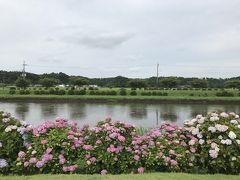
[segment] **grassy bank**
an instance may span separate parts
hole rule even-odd
[[[233,104],[240,103],[240,91],[236,89],[225,89],[224,91],[232,94],[232,96],[217,96],[217,93],[222,92],[224,90],[216,89],[206,89],[184,90],[172,89],[156,90],[158,91],[152,90],[143,90],[137,89],[135,95],[131,95],[132,90],[127,87],[125,96],[120,94],[121,88],[100,88],[96,91],[101,94],[92,94],[93,91],[89,90],[85,90],[85,94],[81,95],[70,95],[68,89],[62,89],[65,94],[61,95],[49,94],[50,89],[42,88],[37,89],[35,88],[28,88],[29,94],[20,94],[20,90],[18,90],[13,94],[9,94],[9,88],[5,88],[0,90],[0,100],[9,101],[16,101],[20,100],[29,101],[46,101],[46,100],[66,102],[73,101],[98,102],[131,102],[162,103],[231,103]],[[115,95],[102,95],[101,92],[110,92],[115,90]],[[43,94],[35,94],[36,91],[43,92]],[[161,95],[161,93],[167,93],[165,95]],[[153,93],[149,96],[148,93]],[[81,90],[80,88],[75,91]],[[159,95],[155,93],[160,93]]]
[[[58,95],[6,95],[0,94],[0,100],[3,101],[52,101],[67,102],[71,102],[75,101],[80,102],[82,101],[87,102],[125,102],[130,103],[128,102],[151,103],[204,103],[214,103],[212,104],[219,103],[236,104],[240,103],[240,97],[195,97],[173,96],[121,96],[106,96],[86,95],[82,96],[74,95],[66,95],[62,96]]]
[[[239,176],[235,175],[223,175],[219,174],[211,175],[188,174],[182,173],[149,173],[147,174],[140,174],[118,175],[108,175],[104,176],[98,175],[44,175],[24,176],[0,176],[0,180],[43,180],[41,179],[48,180],[53,180],[57,179],[64,180],[73,180],[77,179],[86,180],[96,180],[94,179],[101,180],[134,180],[147,180],[145,179],[152,180],[159,180],[157,179],[164,180],[173,180],[171,179],[180,180],[223,180],[227,179],[232,180],[239,180]]]

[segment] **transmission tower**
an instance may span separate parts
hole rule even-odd
[[[24,60],[22,65],[23,65],[22,73],[21,75],[24,79],[26,77],[26,73],[25,68],[27,65],[25,62]]]
[[[159,63],[157,63],[157,72],[156,83],[156,87],[158,87],[158,81],[159,77],[158,79],[159,73]]]

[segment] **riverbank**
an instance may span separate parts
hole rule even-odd
[[[81,96],[77,95],[62,95],[64,96],[58,95],[2,95],[4,94],[0,95],[0,101],[9,101],[7,102],[16,101],[33,102],[37,101],[46,102],[87,102],[92,103],[90,102],[96,103],[98,102],[101,103],[111,102],[124,103],[167,103],[172,104],[170,103],[181,104],[219,104],[219,103],[224,104],[240,104],[240,97],[202,97],[192,96],[194,97],[188,96],[109,96],[89,95],[85,95]]]

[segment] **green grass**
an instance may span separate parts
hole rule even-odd
[[[161,92],[167,92],[169,96],[141,96],[141,92],[144,90],[137,90],[137,96],[130,96],[129,94],[131,90],[132,89],[127,89],[128,94],[127,96],[123,96],[119,95],[119,92],[120,88],[99,88],[99,91],[105,91],[114,90],[118,92],[118,95],[114,96],[102,95],[89,95],[89,91],[87,91],[87,95],[34,95],[33,93],[33,89],[31,86],[31,94],[27,95],[22,95],[16,94],[12,95],[8,94],[9,90],[8,88],[0,89],[0,99],[3,100],[24,100],[28,99],[33,100],[85,100],[93,100],[116,101],[152,101],[150,100],[158,102],[161,101],[170,101],[175,102],[173,101],[185,102],[183,101],[189,102],[193,101],[200,102],[204,101],[211,102],[215,102],[213,101],[220,102],[218,101],[225,102],[240,102],[240,91],[236,89],[227,89],[228,92],[232,92],[234,95],[234,97],[218,97],[217,98],[216,93],[220,91],[220,89],[216,90],[215,89],[209,90],[200,90],[202,89],[196,90],[161,90]]]
[[[119,175],[107,175],[103,176],[99,175],[43,175],[23,176],[0,176],[0,180],[106,180],[156,180],[207,180],[227,180],[225,179],[234,180],[239,180],[240,177],[236,175],[223,175],[219,174],[211,175],[188,174],[182,173],[151,173],[147,174],[139,174]]]

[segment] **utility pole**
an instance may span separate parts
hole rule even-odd
[[[157,63],[157,72],[156,85],[157,89],[158,87],[158,82],[159,70],[159,63]]]
[[[23,61],[23,67],[21,76],[25,79],[26,75],[25,67],[28,65],[24,62],[26,61]]]

